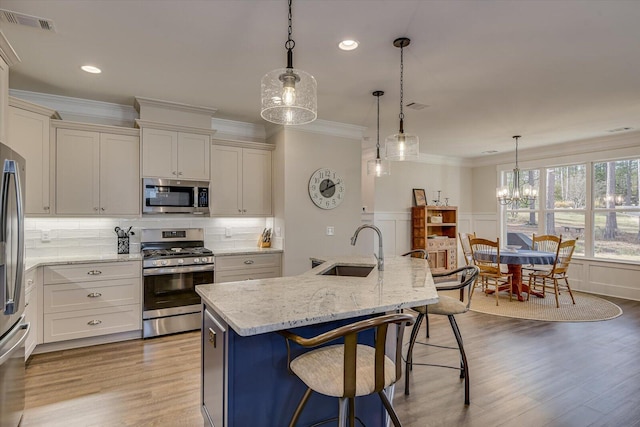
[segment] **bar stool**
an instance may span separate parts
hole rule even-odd
[[[412,369],[414,364],[419,365],[445,367],[460,370],[460,378],[464,378],[465,386],[465,404],[469,405],[469,369],[460,332],[454,315],[468,312],[472,296],[473,284],[479,275],[479,268],[473,264],[450,271],[432,274],[434,278],[440,278],[461,275],[460,282],[454,281],[436,285],[438,291],[463,289],[466,287],[468,292],[466,304],[458,299],[443,295],[439,295],[439,302],[428,306],[428,313],[435,315],[444,315],[448,317],[451,326],[458,345],[458,349],[460,353],[460,368],[449,366],[413,362],[413,350],[416,343],[442,348],[457,349],[453,347],[448,347],[416,341],[421,322],[427,313],[427,306],[414,307],[413,310],[419,313],[411,332],[409,347],[407,352],[405,368],[405,395],[410,395],[410,382],[409,373]]]
[[[289,370],[304,382],[308,387],[294,413],[289,426],[294,427],[308,399],[314,391],[329,396],[337,397],[339,401],[339,409],[338,426],[346,426],[347,418],[351,427],[355,426],[355,397],[377,393],[394,425],[400,427],[400,422],[384,390],[393,386],[402,376],[402,343],[405,327],[413,324],[416,318],[412,315],[405,313],[394,313],[360,321],[349,325],[343,326],[311,338],[304,338],[287,331],[278,332],[286,338]],[[389,324],[398,324],[396,343],[395,362],[385,355],[385,343]],[[306,352],[291,361],[290,341],[307,348],[316,347],[333,341],[344,337],[344,343],[325,346]],[[358,333],[375,328],[375,347],[358,343]]]

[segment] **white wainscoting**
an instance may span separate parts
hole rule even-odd
[[[574,257],[569,271],[570,283],[573,289],[585,292],[640,301],[640,264],[614,262]],[[373,216],[369,214],[363,215],[363,223],[373,223],[382,231],[384,252],[388,255],[399,255],[411,249],[411,217],[410,212],[376,212]],[[459,233],[475,232],[478,236],[493,239],[499,234],[499,225],[495,213],[488,213],[472,214],[459,212],[458,221],[458,229]],[[371,245],[371,250],[377,251],[377,244],[372,240],[367,244]],[[463,257],[458,256],[459,263],[464,263]],[[459,246],[458,253],[462,252]]]

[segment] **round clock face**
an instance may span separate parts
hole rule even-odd
[[[315,171],[312,175],[309,182],[309,195],[314,204],[323,209],[332,209],[336,207],[343,201],[345,194],[345,187],[343,179],[332,169],[322,168]]]

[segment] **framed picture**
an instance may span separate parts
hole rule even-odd
[[[426,200],[425,190],[423,189],[413,189],[413,194],[414,202],[415,206],[425,206],[427,205]]]

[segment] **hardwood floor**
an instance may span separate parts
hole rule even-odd
[[[435,426],[640,426],[640,302],[612,299],[625,313],[619,318],[604,322],[558,323],[518,320],[470,312],[457,317],[466,348],[470,366],[471,405],[463,405],[463,386],[457,371],[416,365],[411,373],[411,396],[404,396],[404,379],[396,387],[394,405],[404,426],[412,427]],[[27,368],[27,398],[22,427],[43,426],[202,426],[199,404],[199,374],[200,356],[199,333],[189,333],[143,341],[139,340],[33,356]],[[458,359],[455,351],[416,346],[415,362],[457,364]],[[440,316],[431,316],[431,341],[447,345],[455,345],[448,321]]]

